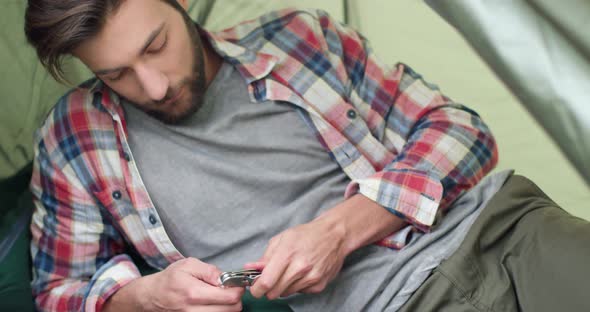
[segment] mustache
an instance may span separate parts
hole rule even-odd
[[[155,101],[152,103],[159,106],[165,103],[169,100],[175,97],[182,88],[182,87],[186,85],[190,85],[190,79],[184,79],[175,87],[169,87],[166,93],[166,94],[161,100]]]

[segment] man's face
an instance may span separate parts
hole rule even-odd
[[[153,116],[167,123],[175,123],[192,114],[200,108],[207,83],[205,75],[205,59],[202,44],[197,31],[190,21],[185,20],[183,14],[162,0],[125,0],[118,9],[108,17],[105,25],[98,35],[84,42],[72,53],[83,62],[102,80],[117,93]],[[178,0],[182,5],[186,7],[186,1]]]

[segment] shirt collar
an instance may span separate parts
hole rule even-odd
[[[278,57],[273,55],[251,49],[244,45],[240,45],[240,37],[236,36],[233,28],[219,32],[209,32],[197,25],[198,30],[204,37],[208,39],[215,51],[224,59],[236,67],[248,84],[261,79],[267,76],[271,72],[278,61]]]

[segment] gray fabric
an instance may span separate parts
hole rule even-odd
[[[272,237],[287,228],[310,221],[322,211],[334,206],[343,199],[344,189],[350,180],[330,157],[292,106],[286,103],[250,103],[245,82],[232,66],[225,62],[208,90],[203,108],[184,124],[176,126],[164,125],[126,104],[130,146],[145,184],[172,242],[184,256],[191,256],[216,265],[225,270],[241,268],[245,262],[257,260],[263,253],[267,243]]]
[[[244,81],[231,65],[224,64],[206,94],[205,103],[201,110],[185,123],[177,126],[166,126],[125,103],[129,133],[130,146],[147,188],[171,240],[183,255],[195,257],[218,266],[223,270],[240,268],[246,262],[257,260],[262,254],[269,239],[287,228],[310,221],[323,211],[340,202],[349,180],[316,139],[294,107],[286,103],[269,102],[256,104],[249,101]],[[456,249],[482,206],[501,185],[510,173],[501,173],[487,180],[474,190],[461,198],[435,231],[426,235],[415,233],[410,244],[402,252],[376,246],[368,246],[357,251],[348,258],[341,274],[321,295],[297,295],[284,299],[295,311],[325,311],[336,305],[346,311],[377,310],[387,307],[399,307],[424,280],[433,268]]]
[[[450,210],[433,231],[427,234],[415,233],[407,246],[398,251],[372,245],[361,248],[347,258],[342,271],[332,283],[320,295],[295,295],[286,299],[294,311],[334,311],[336,306],[338,311],[397,311],[423,283],[434,269],[445,259],[451,256],[461,243],[472,224],[492,197],[512,173],[512,171],[502,171],[485,179],[455,202]]]

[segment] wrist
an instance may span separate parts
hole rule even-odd
[[[313,221],[324,229],[325,236],[323,235],[326,239],[330,239],[335,245],[339,247],[342,256],[345,257],[349,255],[352,251],[349,246],[351,244],[350,239],[349,230],[346,225],[341,219],[341,216],[337,214],[327,213],[320,216]]]
[[[146,311],[146,303],[143,299],[148,297],[145,293],[146,286],[144,286],[146,277],[141,277],[128,283],[116,291],[106,302],[102,310],[106,312],[127,310],[136,311]]]
[[[375,242],[393,233],[398,231],[406,225],[406,222],[388,211],[380,205],[374,201],[361,194],[356,194],[323,214],[317,219],[326,219],[323,221],[335,229],[339,235],[343,235],[342,241],[345,254],[347,255],[360,248]]]

